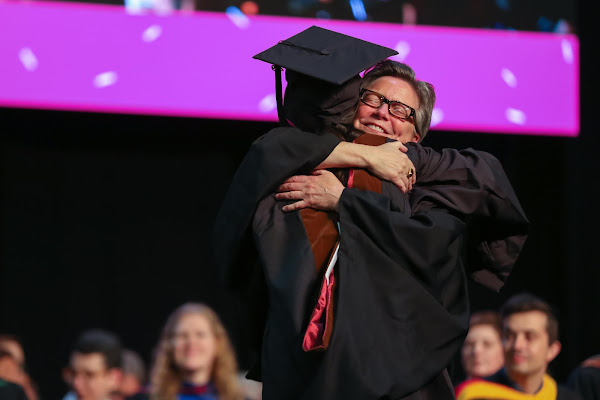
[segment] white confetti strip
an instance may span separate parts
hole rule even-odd
[[[526,116],[524,112],[520,110],[512,108],[507,108],[506,113],[506,117],[509,121],[518,125],[524,125],[526,121]]]
[[[572,46],[570,42],[566,39],[561,40],[561,48],[564,61],[569,64],[572,64],[574,60],[574,56]]]
[[[513,72],[507,68],[503,68],[501,71],[501,76],[504,81],[509,87],[514,88],[517,86],[517,79]]]
[[[266,96],[259,102],[259,110],[264,113],[268,113],[276,109],[277,105],[276,101],[276,97],[274,94],[270,94]]]
[[[396,44],[396,45],[394,49],[399,53],[393,58],[395,58],[399,61],[404,61],[409,54],[411,49],[409,43],[405,41],[401,41]]]
[[[442,122],[444,118],[444,111],[438,108],[434,108],[432,114],[430,126],[433,127]]]
[[[31,49],[27,47],[23,47],[19,52],[19,58],[22,64],[27,71],[35,71],[38,67],[39,63],[37,58]]]
[[[146,42],[152,42],[159,38],[161,36],[162,32],[162,27],[159,25],[152,25],[145,30],[142,35],[142,40]]]
[[[94,83],[93,81],[94,86],[98,88],[102,88],[113,85],[116,83],[117,79],[117,73],[112,71],[109,71],[98,74],[94,79]]]

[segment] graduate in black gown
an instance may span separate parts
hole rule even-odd
[[[302,342],[323,272],[314,246],[324,240],[311,238],[312,232],[302,212],[285,213],[281,208],[287,203],[277,200],[270,194],[289,175],[308,172],[319,165],[340,142],[340,138],[332,134],[313,135],[310,140],[297,128],[278,128],[258,141],[240,167],[219,215],[215,235],[217,257],[224,277],[243,282],[253,268],[251,253],[256,254],[265,279],[268,305],[262,352],[263,398],[366,398],[452,398],[453,394],[444,369],[462,342],[468,323],[468,302],[462,256],[468,227],[463,217],[469,215],[498,220],[507,215],[504,232],[484,232],[478,226],[476,243],[500,243],[508,237],[515,247],[500,261],[496,256],[508,246],[475,246],[479,260],[485,260],[472,275],[496,288],[505,278],[524,240],[527,222],[510,187],[492,158],[473,151],[465,154],[450,151],[441,155],[417,146],[412,157],[430,160],[422,166],[417,159],[415,165],[420,176],[438,179],[412,201],[393,184],[368,175],[365,180],[371,182],[362,190],[354,187],[343,190],[336,213],[325,214],[330,221],[339,222],[339,250],[335,273],[333,328],[327,350],[319,353],[303,351]],[[347,89],[357,99],[357,87],[347,82],[341,87],[328,89],[337,95]],[[344,119],[338,115],[325,115],[324,120],[337,123]]]

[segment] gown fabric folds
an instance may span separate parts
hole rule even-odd
[[[409,155],[416,168],[420,184],[410,195],[402,194],[392,183],[381,181],[381,193],[351,188],[344,189],[339,204],[340,246],[335,278],[333,329],[328,349],[323,352],[303,352],[302,341],[322,278],[300,212],[284,213],[281,209],[285,203],[276,200],[272,194],[278,185],[289,176],[308,172],[324,160],[340,140],[332,135],[313,135],[291,128],[277,128],[255,142],[237,172],[217,219],[214,238],[217,264],[223,277],[232,287],[242,287],[258,265],[263,275],[268,300],[258,376],[263,382],[263,399],[452,399],[453,389],[444,370],[460,347],[468,326],[469,309],[465,274],[498,291],[525,241],[528,223],[497,160],[484,152],[448,150],[438,153],[418,145],[410,146]]]

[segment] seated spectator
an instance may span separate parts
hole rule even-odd
[[[25,353],[21,342],[18,337],[8,334],[0,334],[0,353],[4,353],[3,364],[1,368],[4,372],[0,371],[0,377],[7,381],[15,383],[21,386],[29,400],[37,400],[38,398],[36,386],[30,377],[26,370]],[[5,357],[10,354],[11,361]]]
[[[504,354],[501,336],[501,320],[499,314],[493,311],[483,311],[471,314],[469,331],[462,347],[461,355],[462,363],[467,379],[474,378],[479,378],[491,375],[495,373],[503,367],[504,363]]]
[[[129,349],[124,349],[122,353],[122,377],[119,394],[120,394],[119,398],[128,398],[137,394],[143,391],[143,387],[146,381],[146,368],[142,359],[137,353]],[[113,396],[113,400],[115,400],[115,396]]]
[[[25,367],[25,355],[21,341],[17,337],[13,335],[7,334],[0,334],[0,350],[11,354],[14,359],[21,367]]]
[[[567,386],[580,394],[586,400],[600,400],[600,355],[596,355],[587,359],[579,366],[571,372],[568,379]]]
[[[154,364],[151,371],[150,388],[150,398],[157,400],[230,400],[242,398],[237,377],[237,362],[225,328],[214,311],[204,304],[188,303],[179,307],[169,316],[156,349]]]
[[[28,400],[23,387],[23,380],[24,378],[22,369],[12,355],[6,351],[0,350],[0,399],[5,400]]]
[[[561,345],[558,339],[558,321],[551,308],[546,302],[530,294],[520,294],[510,298],[501,309],[502,329],[502,334],[505,357],[505,367],[495,374],[484,379],[471,379],[458,386],[456,390],[457,400],[471,400],[478,399],[497,400],[529,399],[552,400],[581,400],[579,395],[557,384],[555,380],[547,374],[548,364],[560,353]]]
[[[65,378],[74,392],[65,397],[81,400],[109,400],[113,394],[119,390],[122,374],[121,370],[122,350],[120,341],[116,335],[106,331],[96,329],[83,332],[77,339],[71,350],[69,365],[65,372]]]

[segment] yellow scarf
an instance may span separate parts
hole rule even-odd
[[[557,385],[555,380],[545,373],[543,378],[543,382],[541,390],[534,394],[529,394],[521,392],[504,385],[479,379],[474,379],[466,381],[456,388],[456,394],[457,400],[548,400],[555,400],[557,397]]]

